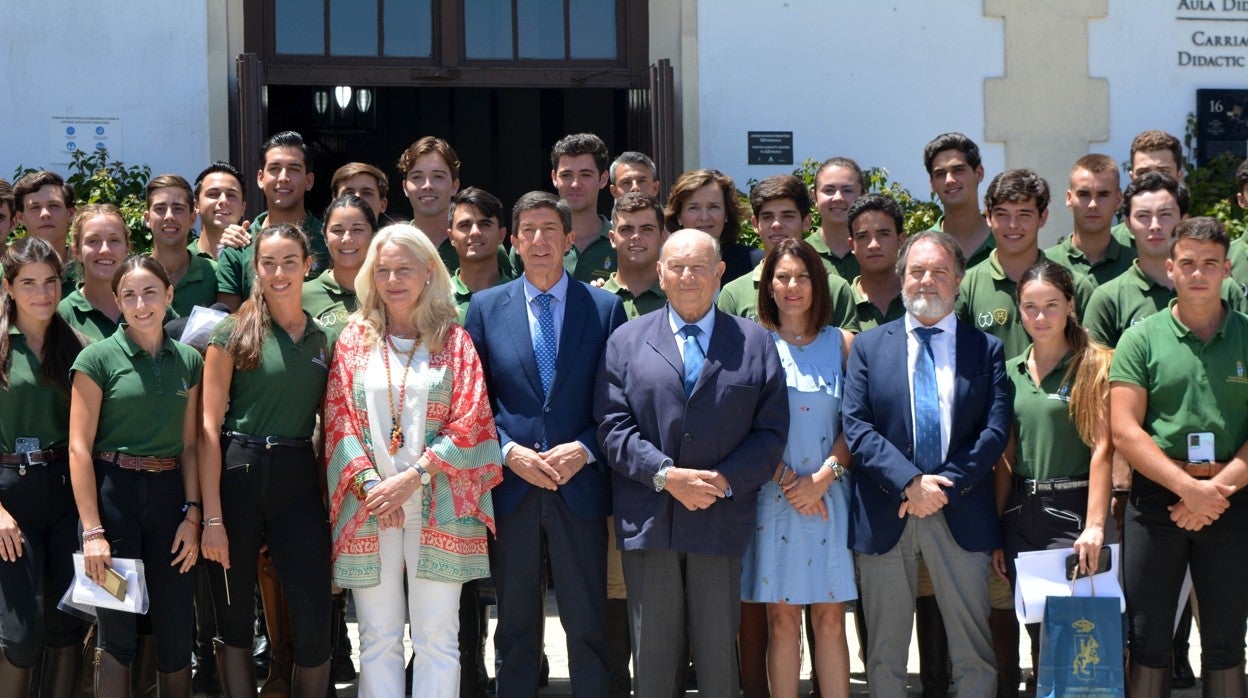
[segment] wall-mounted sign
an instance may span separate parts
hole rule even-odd
[[[1176,0],[1175,16],[1177,47],[1176,62],[1179,67],[1190,68],[1243,70],[1248,67],[1248,0]]]
[[[793,165],[793,131],[748,131],[748,165]]]
[[[1197,141],[1196,159],[1198,165],[1204,165],[1210,160],[1224,153],[1229,153],[1240,159],[1248,157],[1248,89],[1201,89],[1196,91]]]
[[[65,116],[53,116],[50,120],[50,138],[49,163],[55,165],[69,165],[74,151],[87,150],[107,149],[112,157],[121,158],[122,125],[120,117],[111,116],[97,117]]]

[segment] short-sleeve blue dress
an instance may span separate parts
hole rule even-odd
[[[800,604],[846,602],[857,598],[852,555],[846,542],[851,489],[848,474],[832,482],[823,498],[829,515],[826,522],[819,515],[802,516],[789,504],[779,486],[770,480],[763,486],[758,499],[755,535],[743,559],[741,592],[745,601]],[[799,475],[814,474],[828,456],[839,433],[843,380],[841,334],[837,327],[825,327],[811,344],[804,346],[792,346],[772,333],[786,377],[790,408],[790,437],[782,459]]]

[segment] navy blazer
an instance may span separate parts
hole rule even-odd
[[[859,552],[879,554],[890,551],[899,540],[907,520],[897,516],[904,488],[920,471],[913,461],[913,429],[904,317],[863,333],[852,344],[842,405],[843,430],[855,462],[849,536],[850,547]],[[1001,341],[958,320],[955,341],[955,383],[950,442],[945,462],[930,474],[944,475],[954,483],[944,490],[949,502],[942,510],[955,541],[965,550],[986,552],[1002,546],[1002,536],[993,493],[992,469],[1005,448],[1010,427],[1011,411]]]
[[[686,398],[683,386],[683,361],[670,327],[667,306],[626,323],[610,338],[598,376],[594,412],[600,423],[598,437],[613,472],[615,527],[620,548],[628,551],[641,549],[742,556],[753,533],[758,489],[773,475],[782,457],[788,431],[788,397],[783,371],[771,336],[755,323],[717,311],[706,360],[691,396]],[[656,492],[651,481],[665,459],[670,457],[678,467],[717,470],[727,478],[733,497],[720,499],[704,510],[690,511],[667,492]]]
[[[549,397],[543,393],[534,353],[522,278],[474,294],[464,324],[474,343],[481,360],[501,445],[511,441],[533,449],[544,440],[549,447],[576,440],[586,446],[596,459],[558,489],[572,515],[582,519],[603,518],[611,513],[609,472],[596,440],[592,408],[594,380],[607,338],[627,318],[618,296],[569,278],[555,372]],[[503,482],[492,491],[496,516],[505,516],[516,509],[532,485],[505,466]]]

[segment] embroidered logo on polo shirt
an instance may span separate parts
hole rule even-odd
[[[326,370],[328,370],[328,360],[326,356],[324,348],[322,348],[318,351],[318,355],[312,359],[312,362]]]
[[[188,381],[184,378],[181,384],[181,389],[176,392],[177,397],[189,397],[189,385]]]
[[[981,328],[986,328],[992,326],[992,314],[988,312],[977,314],[977,325]]]
[[[1243,362],[1236,360],[1235,374],[1227,377],[1227,383],[1248,384],[1248,376],[1245,375],[1245,367]]]

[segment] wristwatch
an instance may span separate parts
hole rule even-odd
[[[665,488],[667,475],[674,464],[668,458],[661,466],[651,480],[656,492],[662,492]]]
[[[845,468],[841,466],[835,456],[830,456],[821,464],[821,468],[824,467],[831,469],[834,475],[834,479],[840,479],[845,473]]]
[[[428,486],[431,481],[431,475],[418,461],[414,466],[419,475],[420,484],[423,486]]]

